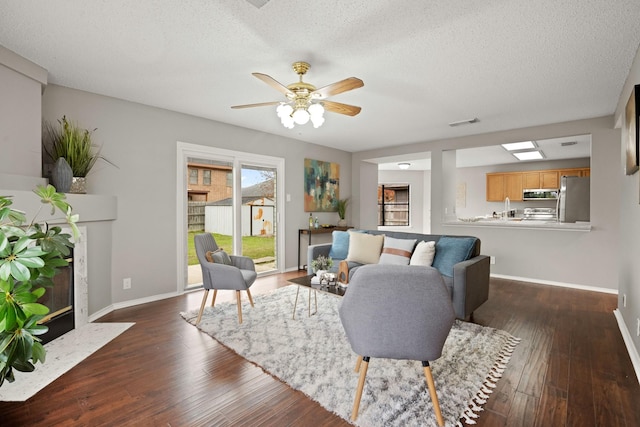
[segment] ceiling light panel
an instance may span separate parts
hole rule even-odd
[[[504,149],[508,151],[515,151],[519,150],[532,149],[536,148],[536,144],[532,141],[522,141],[524,142],[509,143],[505,144],[501,144]]]
[[[530,160],[535,160],[544,159],[544,154],[540,151],[528,151],[524,152],[518,152],[512,153],[517,159],[521,161]]]

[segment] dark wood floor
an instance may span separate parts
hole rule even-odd
[[[178,312],[197,308],[202,294],[195,292],[183,296],[115,311],[99,321],[134,321],[136,325],[91,356],[25,403],[0,403],[0,426],[90,426],[113,425],[160,426],[293,425],[336,426],[349,424],[249,363],[184,321]],[[490,300],[475,313],[475,322],[505,330],[522,339],[507,369],[478,420],[478,426],[640,426],[640,388],[612,311],[616,308],[616,297],[612,295],[495,279],[491,282]],[[286,278],[298,273],[260,278],[253,288],[253,294],[286,285]],[[218,296],[231,300],[232,292]]]

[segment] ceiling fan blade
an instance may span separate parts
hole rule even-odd
[[[318,99],[322,99],[365,86],[364,85],[363,81],[355,77],[351,77],[346,79],[336,82],[318,89],[312,92],[312,97]]]
[[[233,106],[230,108],[235,109],[249,108],[256,107],[269,106],[276,105],[280,104],[280,101],[273,101],[271,102],[257,103],[253,104],[239,105]]]
[[[283,85],[268,75],[261,73],[252,73],[252,75],[261,80],[267,84],[285,95],[294,96],[293,92]]]
[[[352,116],[359,114],[361,110],[361,107],[346,104],[330,101],[323,101],[322,103],[326,111]]]

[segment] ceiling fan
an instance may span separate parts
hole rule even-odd
[[[304,125],[310,120],[316,128],[321,126],[324,122],[323,112],[328,111],[355,117],[361,110],[361,107],[326,100],[326,98],[348,91],[359,88],[364,85],[363,81],[355,77],[351,77],[328,85],[318,89],[314,86],[302,80],[311,65],[306,62],[299,61],[292,64],[293,69],[299,76],[299,81],[285,86],[268,75],[260,73],[251,73],[256,77],[286,96],[286,101],[277,101],[231,106],[235,109],[277,105],[277,113],[283,125],[291,130],[295,124]]]

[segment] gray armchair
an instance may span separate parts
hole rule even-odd
[[[444,425],[429,363],[441,356],[444,344],[455,319],[455,314],[449,294],[440,273],[433,267],[384,265],[374,264],[361,266],[353,275],[339,310],[340,317],[352,349],[359,356],[356,368],[360,373],[352,414],[352,420],[356,420],[370,358],[382,358],[414,360],[421,361],[437,421],[440,426]]]
[[[196,326],[200,322],[205,306],[209,291],[214,290],[211,306],[214,306],[218,290],[235,290],[238,310],[238,315],[239,323],[242,323],[242,312],[240,290],[246,290],[252,308],[254,305],[249,288],[254,282],[257,276],[254,263],[251,258],[242,256],[229,256],[231,263],[230,265],[222,263],[208,261],[206,256],[207,252],[216,252],[219,248],[212,234],[208,233],[195,235],[194,240],[196,252],[198,258],[201,266],[203,279],[204,294],[199,313],[196,322]]]

